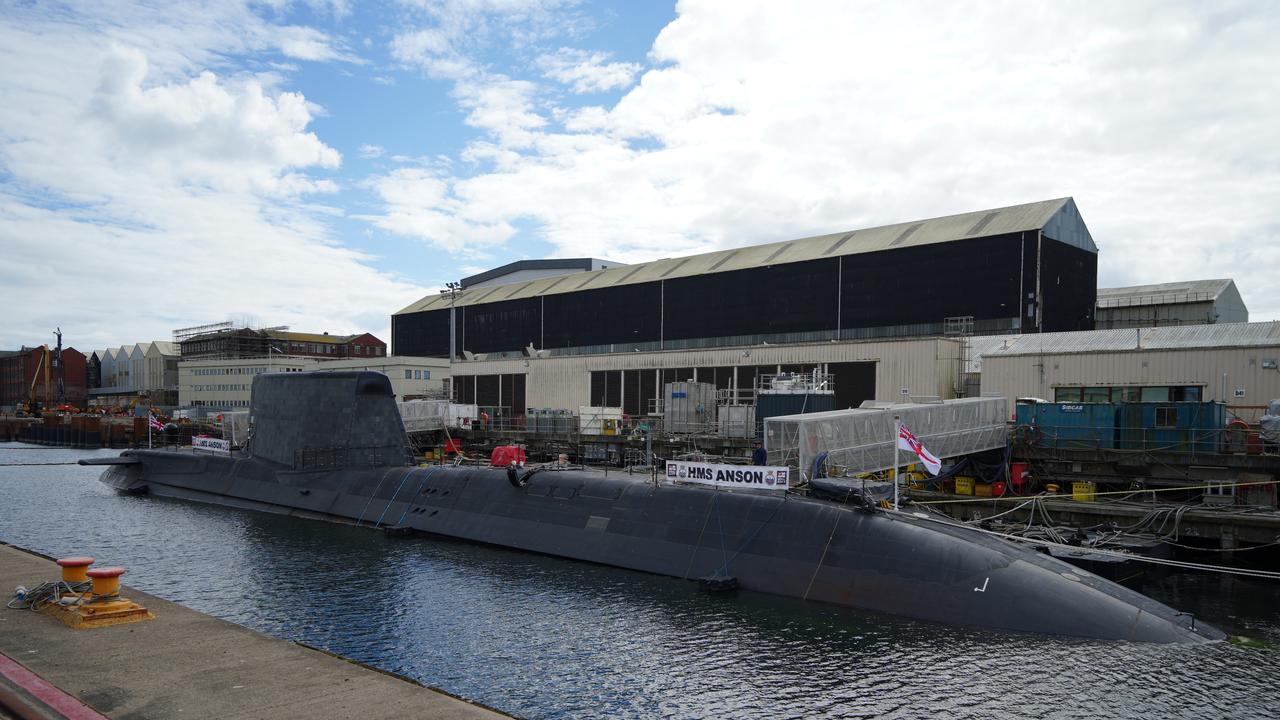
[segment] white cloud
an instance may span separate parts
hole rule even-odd
[[[487,248],[504,242],[515,234],[515,228],[503,220],[467,212],[455,194],[450,182],[428,170],[420,168],[401,168],[373,181],[373,190],[384,203],[385,213],[378,216],[355,216],[369,221],[379,228],[401,235],[419,237],[460,256],[473,257],[484,254]]]
[[[381,146],[374,144],[363,144],[359,149],[359,156],[364,159],[372,159],[382,157],[385,153],[385,149]]]
[[[337,46],[332,38],[320,31],[310,27],[287,26],[270,28],[269,36],[273,44],[277,46],[282,53],[288,57],[300,60],[320,62],[341,61],[359,64],[364,64],[359,57]]]
[[[146,167],[149,181],[200,183],[217,189],[292,194],[319,188],[305,177],[286,172],[293,167],[338,167],[341,156],[305,129],[312,117],[303,96],[285,92],[270,98],[253,79],[232,87],[208,71],[187,82],[144,87],[148,64],[140,51],[116,46],[103,57],[100,82],[89,106],[91,114],[76,129],[82,143],[98,142],[92,156],[102,161],[102,170],[120,173]],[[27,152],[39,146],[23,146],[9,151],[13,167],[30,178],[58,172],[49,182],[72,182],[70,163],[83,163],[83,158],[67,158],[63,163],[41,155],[39,166]]]
[[[546,54],[539,58],[537,63],[547,76],[572,87],[575,92],[582,93],[606,91],[631,85],[637,72],[642,68],[637,63],[605,62],[610,54],[599,52],[588,52],[580,49],[560,48],[556,53]]]
[[[267,51],[262,39],[277,36],[276,29],[237,5],[150,8],[90,6],[55,14],[20,7],[0,24],[0,142],[0,249],[0,307],[24,308],[0,328],[0,348],[41,341],[58,324],[79,350],[167,337],[173,329],[242,313],[303,328],[386,333],[388,312],[421,296],[423,289],[373,269],[369,257],[338,244],[327,222],[335,208],[311,204],[317,193],[334,193],[341,156],[309,129],[316,110],[301,94],[278,91],[279,76],[252,74],[224,63],[232,53]],[[51,287],[58,292],[38,304],[29,299]]]
[[[462,151],[447,203],[419,206],[439,227],[447,217],[531,225],[563,255],[639,260],[704,249],[741,245],[1069,195],[1075,196],[1099,244],[1101,285],[1214,276],[1236,277],[1256,318],[1280,318],[1280,294],[1269,271],[1280,263],[1280,232],[1273,217],[1280,177],[1280,47],[1274,40],[1280,9],[1267,3],[989,4],[811,2],[804,4],[684,0],[649,52],[655,67],[613,105],[571,109],[539,104],[538,88],[510,86],[517,72],[462,75],[457,98],[476,126],[491,132]],[[479,68],[479,58],[451,35],[448,53],[453,67]],[[480,109],[481,90],[465,84],[504,86]]]

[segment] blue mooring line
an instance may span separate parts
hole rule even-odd
[[[383,474],[374,490],[357,520],[355,526],[359,527],[363,520],[365,514],[371,505],[373,500],[376,496],[377,491],[380,489],[390,471],[390,469]]]
[[[375,528],[379,526],[387,511],[392,503],[398,495],[408,478],[415,468],[409,468],[405,473],[400,483],[392,497],[388,501],[378,519],[374,525]]]
[[[424,473],[417,488],[414,490],[413,497],[415,498],[419,495],[426,481],[427,477],[426,473]],[[406,503],[406,506],[402,512],[402,514],[397,522],[397,525],[403,524],[404,520],[412,506],[412,503]]]

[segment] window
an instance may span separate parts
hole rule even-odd
[[[1090,387],[1083,390],[1083,402],[1098,403],[1103,403],[1110,402],[1111,398],[1110,388],[1106,387]]]
[[[412,370],[406,369],[404,372],[405,378],[406,380],[413,379],[413,374]]]
[[[1177,427],[1178,423],[1178,407],[1159,407],[1155,409],[1155,427]]]
[[[422,371],[420,370],[415,370],[414,373],[414,379],[422,379]]]
[[[1169,386],[1154,386],[1152,387],[1145,387],[1141,388],[1141,402],[1166,402],[1170,401]]]
[[[1136,387],[1120,387],[1113,388],[1112,397],[1114,402],[1139,402],[1141,395],[1140,388]]]
[[[1081,402],[1083,388],[1075,387],[1060,387],[1055,389],[1054,401],[1060,403],[1065,402],[1069,403],[1074,402]]]
[[[423,379],[425,380],[429,380],[430,378],[430,371],[428,370],[424,370],[423,372],[422,370]]]
[[[1171,389],[1173,401],[1198,402],[1202,400],[1202,388],[1199,386],[1176,386]]]

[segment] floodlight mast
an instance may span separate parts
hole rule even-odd
[[[449,326],[450,330],[449,345],[450,385],[450,400],[452,401],[453,374],[452,369],[452,365],[456,357],[456,319],[455,302],[457,293],[462,289],[462,285],[460,281],[451,281],[446,283],[446,289],[439,291],[443,295],[448,295],[450,304],[450,321]]]

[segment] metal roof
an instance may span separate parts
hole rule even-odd
[[[1041,229],[1065,209],[1076,217],[1075,201],[1068,197],[1026,204],[760,245],[742,247],[678,258],[666,258],[650,262],[505,285],[480,287],[457,292],[453,300],[457,307],[501,300],[510,300],[685,277],[825,258],[855,255],[890,249],[920,246],[1003,234]],[[448,308],[450,304],[449,293],[429,295],[399,311],[395,315]],[[1079,233],[1063,233],[1061,240],[1093,252],[1098,250],[1086,231]]]
[[[326,334],[294,332],[290,331],[268,330],[264,333],[270,338],[300,342],[327,344],[344,344],[360,335],[346,335],[338,336]]]
[[[1158,305],[1216,301],[1226,290],[1234,284],[1232,279],[1208,279],[1190,281],[1112,288],[1098,288],[1097,293],[1097,307],[1104,308]]]
[[[1243,347],[1280,347],[1280,320],[1271,322],[1192,325],[1016,335],[975,337],[971,339],[971,372],[980,371],[980,359],[994,357],[1150,350],[1215,349]]]
[[[605,263],[621,266],[621,264],[610,261],[593,258],[555,258],[551,259],[535,259],[515,261],[493,269],[461,279],[461,285],[465,288],[507,275],[526,270],[556,270],[560,269],[590,271],[597,265]]]

